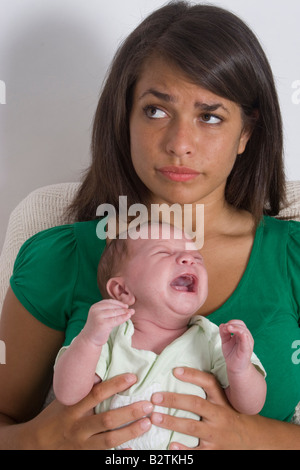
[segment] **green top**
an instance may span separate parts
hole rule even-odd
[[[276,419],[289,421],[300,398],[300,338],[299,317],[300,295],[300,223],[293,221],[280,221],[266,216],[257,230],[248,266],[237,288],[230,298],[217,310],[207,318],[218,325],[231,319],[240,319],[244,321],[252,333],[255,341],[255,352],[266,370],[268,390],[266,403],[261,414]],[[85,323],[90,305],[100,300],[101,296],[97,286],[97,265],[106,243],[96,237],[97,220],[56,227],[37,234],[23,244],[16,261],[11,282],[11,286],[16,296],[28,311],[43,323],[52,328],[65,332],[65,345],[68,345],[81,330]]]

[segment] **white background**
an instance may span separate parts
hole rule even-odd
[[[3,242],[9,214],[22,198],[34,189],[48,184],[80,180],[82,172],[88,164],[92,120],[105,72],[118,45],[147,14],[166,2],[160,0],[0,0],[0,79],[6,84],[5,105],[3,91],[0,101],[0,249]],[[230,9],[246,21],[258,36],[267,54],[274,72],[281,103],[284,123],[286,172],[289,180],[300,179],[300,157],[298,147],[300,126],[300,0],[214,0],[214,4]]]

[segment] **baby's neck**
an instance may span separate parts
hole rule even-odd
[[[139,318],[131,317],[134,325],[134,333],[132,339],[132,346],[136,349],[140,349],[152,351],[157,354],[159,354],[170,344],[176,339],[182,335],[187,329],[187,325],[179,326],[175,328],[166,328],[144,319],[140,321]]]

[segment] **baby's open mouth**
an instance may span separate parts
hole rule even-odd
[[[195,292],[196,290],[196,282],[197,278],[194,275],[190,274],[184,274],[177,277],[172,281],[170,285],[174,290],[184,292]]]

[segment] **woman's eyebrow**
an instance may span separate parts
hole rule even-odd
[[[150,88],[142,94],[139,98],[139,100],[140,100],[149,94],[154,96],[157,98],[162,100],[166,102],[175,102],[177,101],[175,97],[166,93],[163,93],[155,89],[151,88]]]
[[[167,103],[175,103],[178,101],[176,97],[167,93],[164,93],[157,90],[153,88],[151,88],[147,90],[139,97],[139,101],[140,100],[149,94]],[[222,108],[226,113],[230,114],[229,110],[221,103],[217,103],[209,105],[209,104],[197,101],[196,101],[194,105],[195,108],[200,108],[202,111],[207,112],[213,112],[220,108]]]
[[[220,108],[222,108],[226,113],[230,114],[230,112],[222,103],[218,103],[210,105],[200,102],[196,102],[194,106],[196,107],[194,108],[199,108],[203,111],[208,112],[208,113],[213,112]]]

